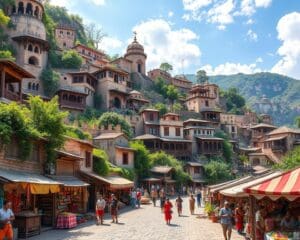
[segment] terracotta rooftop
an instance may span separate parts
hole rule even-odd
[[[156,173],[167,174],[174,169],[172,168],[174,167],[164,166],[157,166],[153,167],[150,171]]]
[[[267,135],[272,135],[286,133],[293,133],[300,134],[300,130],[291,128],[284,126],[283,126],[268,133]]]
[[[124,135],[124,133],[103,133],[98,136],[93,139],[95,140],[101,140],[114,139]]]
[[[157,139],[161,139],[157,136],[156,136],[149,134],[144,134],[146,135],[141,135],[133,139],[138,140],[146,140]]]

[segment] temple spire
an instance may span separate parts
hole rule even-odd
[[[133,31],[134,37],[134,42],[137,42],[137,32],[135,31]]]

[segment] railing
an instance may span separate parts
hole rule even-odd
[[[85,109],[86,105],[85,103],[72,102],[70,101],[62,100],[61,102],[60,100],[60,105],[63,107],[68,107],[78,109]]]
[[[17,93],[12,92],[8,90],[6,90],[4,94],[5,98],[9,100],[16,101],[20,101],[20,95]]]

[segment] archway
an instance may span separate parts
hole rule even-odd
[[[36,66],[38,66],[39,62],[38,64],[38,59],[37,58],[32,56],[32,58],[31,56],[28,60],[28,64]]]
[[[28,3],[26,9],[26,14],[28,15],[32,15],[33,13],[33,7],[31,3]]]
[[[122,108],[121,107],[121,100],[117,97],[115,97],[113,101],[113,106],[118,109]]]
[[[23,2],[19,2],[18,7],[18,14],[24,14],[24,3]]]

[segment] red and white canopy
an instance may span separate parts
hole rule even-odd
[[[260,199],[266,196],[267,196],[272,199],[275,200],[281,197],[284,197],[291,201],[295,200],[296,198],[300,197],[300,166],[299,168],[284,173],[279,176],[273,178],[265,181],[257,185],[247,188],[244,190],[245,192],[255,196],[256,198]]]

